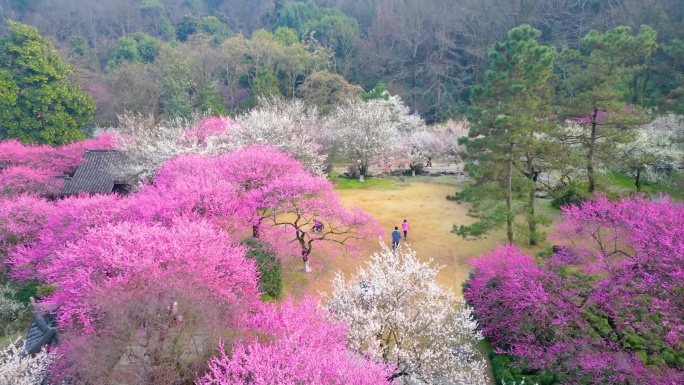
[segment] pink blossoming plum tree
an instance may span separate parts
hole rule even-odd
[[[198,385],[267,384],[330,384],[373,385],[387,383],[392,373],[386,368],[350,351],[347,347],[347,335],[343,326],[334,324],[325,319],[324,311],[317,307],[315,299],[305,298],[300,304],[294,305],[291,299],[282,303],[279,310],[273,305],[263,304],[259,312],[249,320],[249,327],[256,336],[235,344],[228,354],[223,346],[218,356],[213,358],[209,364],[209,372],[199,381]]]
[[[348,252],[357,253],[361,251],[358,241],[378,237],[382,234],[382,230],[374,217],[356,207],[348,208],[344,207],[334,191],[325,191],[315,195],[309,196],[293,197],[269,211],[269,235],[275,238],[270,242],[274,244],[294,243],[303,261],[303,272],[310,272],[309,260],[314,246],[336,245],[341,246]],[[320,231],[314,228],[315,220],[323,222],[323,227]],[[294,231],[294,237],[290,236]],[[329,254],[333,250],[327,250]]]
[[[148,201],[128,211],[137,212],[148,218],[164,218],[165,213],[175,215],[198,215],[220,221],[223,228],[239,232],[242,225],[250,228],[254,237],[262,238],[275,246],[281,256],[296,255],[303,257],[305,271],[310,271],[308,263],[314,245],[339,245],[349,251],[354,252],[359,240],[379,236],[380,230],[376,221],[371,216],[356,208],[348,209],[343,206],[333,191],[331,183],[311,174],[292,156],[274,147],[255,145],[216,156],[204,156],[186,154],[165,163],[155,178],[155,185],[144,187],[135,199]],[[313,219],[324,221],[326,225],[322,232],[313,232]]]
[[[256,270],[253,261],[244,258],[245,250],[233,244],[227,234],[206,222],[180,220],[169,227],[137,223],[125,223],[101,226],[90,231],[55,254],[51,264],[42,270],[42,279],[57,286],[57,290],[43,302],[57,309],[57,319],[61,332],[59,350],[62,376],[86,382],[107,381],[146,384],[176,383],[194,378],[195,373],[201,371],[215,348],[221,332],[237,327],[244,311],[257,302]]]
[[[39,234],[52,214],[55,207],[46,200],[33,196],[23,195],[18,197],[6,198],[8,197],[0,198],[0,269],[4,268],[8,256],[14,253],[17,248],[32,244],[38,241]]]
[[[482,325],[483,334],[496,346],[497,351],[515,357],[518,365],[552,374],[561,382],[662,383],[681,383],[684,379],[684,356],[680,345],[684,338],[684,305],[680,294],[684,287],[683,234],[680,224],[684,217],[684,205],[664,199],[657,203],[635,198],[614,202],[598,195],[594,201],[585,202],[580,206],[566,206],[563,210],[563,221],[558,228],[558,237],[568,246],[559,248],[548,258],[536,261],[513,247],[503,247],[474,261],[475,270],[465,289],[465,295]]]
[[[111,223],[121,222],[124,218],[122,208],[122,199],[115,195],[96,195],[71,197],[58,201],[46,212],[46,216],[36,228],[37,233],[33,238],[35,242],[22,242],[10,254],[10,263],[12,267],[14,278],[21,280],[40,278],[43,270],[52,264],[52,259],[57,251],[65,247],[68,243],[78,241],[89,229]],[[35,206],[26,209],[33,211],[39,216],[40,211],[35,210],[42,206]]]
[[[15,140],[8,140],[0,142],[0,195],[17,195],[25,193],[29,193],[52,198],[58,194],[64,181],[56,177],[72,174],[84,159],[83,155],[86,149],[91,150],[113,149],[113,137],[109,135],[102,135],[97,139],[90,139],[58,147],[54,147],[46,145],[25,145]]]

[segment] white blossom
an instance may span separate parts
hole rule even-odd
[[[16,293],[15,289],[6,284],[0,284],[0,325],[12,322],[21,316],[19,315],[26,310],[26,306],[25,306],[19,302],[12,299]]]
[[[118,131],[118,147],[129,159],[125,170],[128,175],[152,176],[164,162],[181,154],[192,153],[215,155],[232,151],[237,148],[258,144],[271,145],[291,154],[315,175],[322,176],[324,172],[326,156],[323,152],[323,145],[326,135],[315,108],[306,106],[301,100],[286,100],[273,97],[259,99],[259,106],[233,121],[225,117],[206,119],[197,115],[191,120],[176,119],[156,125],[151,118],[124,115],[119,117],[121,127]],[[221,127],[212,127],[202,134],[196,134],[207,127],[196,127],[208,121]]]
[[[55,360],[56,356],[53,352],[47,352],[44,350],[32,356],[20,357],[20,350],[17,346],[19,340],[13,342],[6,348],[0,351],[0,384],[25,385],[33,385],[40,384],[45,376],[49,365]]]
[[[424,129],[425,125],[422,119],[418,116],[410,114],[410,110],[402,103],[398,96],[392,96],[387,99],[372,99],[366,102],[360,101],[350,101],[343,105],[338,107],[336,112],[327,119],[326,126],[328,130],[332,132],[343,156],[349,158],[359,169],[362,180],[371,165],[377,165],[384,168],[399,161],[402,154],[398,150],[402,136]]]
[[[645,181],[654,183],[663,181],[668,172],[678,169],[684,160],[684,146],[679,141],[684,131],[684,125],[680,116],[669,114],[658,118],[636,131],[634,141],[618,144],[616,155],[620,162],[618,168],[630,174],[630,176],[638,182]]]
[[[409,133],[402,134],[397,146],[396,150],[401,154],[399,158],[403,160],[408,167],[413,171],[420,168],[427,159],[434,157],[438,150],[439,145],[438,140],[435,134],[425,129],[420,129]]]
[[[339,271],[334,279],[332,294],[322,296],[331,318],[345,323],[348,331],[350,348],[396,365],[397,369],[409,378],[429,382],[441,378],[463,384],[487,384],[484,362],[474,345],[484,337],[477,331],[477,323],[461,297],[457,297],[448,289],[436,283],[435,278],[440,268],[431,266],[432,260],[421,262],[410,248],[399,247],[395,254],[383,243],[381,252],[372,255],[365,268],[360,268],[347,282]]]
[[[450,119],[447,122],[433,126],[434,133],[436,138],[438,147],[437,150],[438,155],[449,163],[453,163],[457,164],[461,162],[466,151],[466,146],[459,143],[459,139],[463,137],[467,137],[469,132],[469,123],[464,119],[456,121]]]
[[[271,145],[291,154],[297,159],[311,172],[315,175],[323,176],[327,156],[323,152],[323,144],[326,134],[316,108],[305,105],[300,99],[286,100],[274,97],[259,99],[259,106],[238,118],[238,125],[233,129],[230,137],[240,147],[251,145],[257,143]]]
[[[125,174],[146,177],[153,175],[164,162],[178,155],[186,153],[199,152],[200,148],[199,143],[186,134],[187,127],[193,126],[193,122],[180,118],[167,121],[160,125],[155,124],[154,119],[150,117],[123,114],[119,118],[119,128],[117,132],[117,147],[128,157]]]

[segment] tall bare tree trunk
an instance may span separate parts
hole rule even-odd
[[[592,119],[591,133],[589,147],[587,158],[587,162],[588,182],[589,182],[588,191],[589,193],[593,193],[595,191],[596,183],[595,179],[594,160],[594,155],[596,139],[597,120],[598,110],[597,108],[594,108]]]
[[[535,212],[536,184],[533,164],[531,155],[527,153],[527,170],[530,180],[532,183],[532,187],[529,192],[528,203],[527,217],[529,232],[529,243],[532,247],[537,245],[537,236],[536,225]]]
[[[512,245],[513,242],[513,232],[512,227],[513,221],[512,198],[512,177],[513,159],[513,155],[514,143],[510,142],[508,147],[509,155],[507,163],[506,178],[506,199],[507,211],[506,215],[507,235],[507,242]]]

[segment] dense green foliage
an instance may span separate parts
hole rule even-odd
[[[183,16],[178,23],[176,30],[177,39],[182,42],[186,41],[192,34],[200,33],[213,38],[213,40],[216,44],[220,44],[225,39],[233,35],[229,22],[225,15],[218,13],[219,14],[199,18],[191,14],[187,14]]]
[[[251,106],[252,84],[264,58],[268,58],[266,68],[277,78],[280,94],[291,98],[310,73],[308,61],[292,49],[279,59],[273,53],[274,46],[265,44],[245,50],[234,44],[267,31],[284,47],[297,47],[302,38],[309,53],[326,47],[327,63],[322,67],[369,91],[380,81],[429,121],[446,119],[466,112],[470,103],[470,86],[484,84],[490,63],[488,50],[494,42],[504,40],[508,31],[526,23],[540,31],[539,44],[575,52],[582,57],[592,51],[592,43],[584,39],[593,28],[597,37],[619,26],[626,26],[635,31],[649,24],[657,34],[657,48],[648,60],[630,63],[639,69],[626,74],[626,83],[611,91],[626,93],[623,102],[665,110],[684,111],[684,12],[680,0],[646,0],[561,2],[553,0],[518,1],[486,0],[432,0],[421,2],[408,2],[397,0],[315,0],[300,1],[246,0],[125,0],[95,7],[87,0],[0,1],[0,20],[12,19],[32,23],[62,51],[72,45],[68,58],[76,68],[75,79],[85,88],[107,89],[95,94],[99,108],[95,120],[102,125],[113,124],[116,115],[132,105],[131,96],[149,100],[149,105],[133,112],[151,113],[159,118],[166,113],[162,101],[150,97],[150,90],[160,86],[148,72],[156,70],[146,66],[129,67],[127,77],[136,79],[126,93],[109,85],[118,82],[119,75],[104,71],[123,61],[146,62],[130,38],[141,33],[168,44],[169,48],[205,70],[189,83],[179,80],[192,100],[197,93],[210,94],[232,114]],[[204,38],[215,47],[223,46],[221,55],[198,44]],[[567,74],[571,68],[558,62],[555,68],[559,74]],[[190,104],[202,110],[210,109],[198,101]],[[224,65],[217,68],[211,65],[220,56]],[[237,79],[230,77],[237,70],[241,73]]]
[[[255,238],[247,238],[241,243],[248,248],[246,255],[247,259],[254,259],[259,273],[259,288],[265,299],[276,299],[280,297],[283,288],[282,275],[282,266],[281,262],[276,256],[274,252],[270,249],[268,244]]]
[[[48,39],[40,35],[35,27],[9,21],[8,33],[0,38],[0,138],[15,138],[28,143],[45,143],[55,145],[73,142],[84,137],[83,127],[91,121],[95,108],[92,97],[82,92],[78,85],[69,80],[72,69],[70,65],[61,59]]]
[[[109,68],[115,67],[124,61],[133,63],[134,62],[151,63],[158,57],[161,49],[161,41],[142,32],[138,32],[128,37],[122,37],[117,44],[108,63]]]

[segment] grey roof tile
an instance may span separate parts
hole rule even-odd
[[[40,351],[43,346],[51,344],[57,338],[56,331],[56,326],[54,322],[54,315],[50,314],[43,314],[36,305],[33,298],[31,299],[33,314],[33,322],[27,333],[24,345],[23,350],[20,354],[22,356],[31,355]]]
[[[120,151],[102,150],[86,150],[84,156],[85,160],[76,170],[72,178],[67,178],[65,183],[61,190],[61,195],[72,195],[84,193],[95,194],[100,193],[104,194],[113,192],[114,184],[123,183],[128,183],[129,181],[122,177],[120,171],[125,161],[125,157]]]

